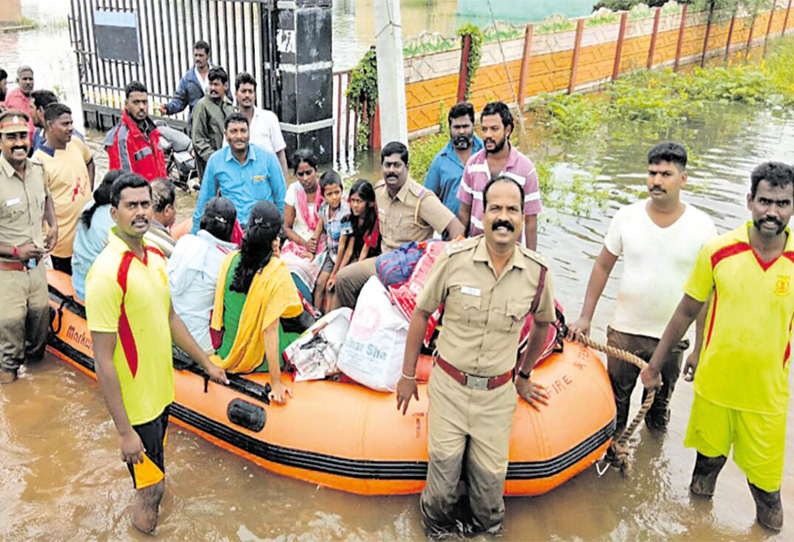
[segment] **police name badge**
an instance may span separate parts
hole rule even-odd
[[[467,295],[473,296],[476,297],[480,297],[481,293],[481,289],[466,286],[462,286],[464,287],[461,287],[461,293]]]

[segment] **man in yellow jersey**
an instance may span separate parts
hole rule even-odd
[[[783,472],[786,420],[789,398],[788,384],[794,304],[791,281],[794,276],[794,240],[788,227],[794,205],[794,169],[782,163],[766,162],[751,173],[751,189],[746,201],[753,217],[751,221],[706,243],[684,287],[684,295],[647,367],[640,373],[645,388],[660,386],[661,364],[711,295],[702,349],[699,358],[688,359],[683,371],[686,380],[694,380],[695,397],[684,445],[697,449],[697,456],[690,486],[692,494],[709,497],[713,494],[718,476],[732,447],[734,460],[747,477],[756,506],[757,521],[769,529],[780,530],[784,521],[780,494]]]
[[[166,275],[166,259],[159,250],[142,240],[152,219],[151,188],[145,178],[135,174],[124,174],[115,181],[111,190],[111,215],[117,225],[109,232],[108,243],[91,268],[86,278],[86,310],[88,326],[93,336],[95,367],[102,394],[120,436],[121,458],[128,466],[137,490],[132,519],[136,528],[147,533],[153,532],[157,522],[159,506],[164,490],[164,447],[169,408],[174,399],[174,383],[172,359],[172,340],[193,359],[200,363],[213,381],[227,383],[224,371],[214,366],[193,339],[185,325],[173,310]]]

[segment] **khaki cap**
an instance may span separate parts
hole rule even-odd
[[[15,110],[8,110],[0,114],[0,134],[27,132],[29,131],[29,119],[28,115],[21,111]]]

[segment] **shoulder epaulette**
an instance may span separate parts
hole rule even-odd
[[[549,265],[547,259],[544,255],[530,249],[523,245],[519,245],[519,249],[524,256],[532,260],[542,266],[548,269]]]
[[[451,255],[463,252],[474,249],[477,246],[480,236],[475,236],[475,237],[459,240],[455,240],[447,242],[445,248],[447,254]]]

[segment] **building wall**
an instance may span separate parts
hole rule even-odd
[[[0,0],[1,7],[0,10],[0,25],[19,23],[22,17],[21,0]]]
[[[436,127],[456,100],[461,60],[461,50],[449,51],[405,58],[406,96],[409,133]],[[517,101],[524,48],[524,38],[517,38],[501,42],[483,44],[480,67],[472,83],[470,102],[479,110],[489,101],[498,100],[513,103]],[[576,30],[533,36],[526,79],[525,101],[542,93],[568,90],[571,80]],[[574,88],[581,91],[611,80],[616,55],[619,23],[583,29]],[[623,73],[646,67],[653,33],[654,17],[627,21],[619,71]],[[673,66],[678,48],[681,13],[660,16],[653,58],[653,67]],[[681,63],[697,62],[701,59],[706,31],[707,13],[688,13],[681,41]],[[712,25],[708,42],[709,56],[724,56],[731,19],[725,16],[720,22]],[[736,53],[745,49],[752,20],[748,17],[736,17],[730,50]],[[763,46],[771,13],[765,11],[755,19],[752,47]],[[778,0],[769,36],[780,36],[787,16],[788,0]],[[787,20],[787,34],[794,34],[794,8]]]

